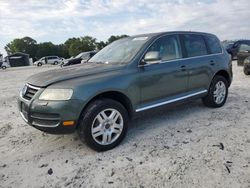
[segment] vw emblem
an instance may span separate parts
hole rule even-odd
[[[25,85],[22,90],[22,95],[23,97],[26,93],[28,88],[27,85]]]

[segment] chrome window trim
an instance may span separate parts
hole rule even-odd
[[[155,104],[151,105],[141,108],[136,109],[136,112],[140,112],[146,110],[157,107],[168,104],[182,100],[195,96],[201,94],[205,93],[209,90],[204,90],[190,94],[186,95],[187,96],[180,97],[173,99],[162,102]]]
[[[221,44],[220,42],[221,52],[219,53],[215,53],[198,56],[190,57],[183,57],[176,59],[165,61],[163,61],[159,63],[158,64],[166,63],[174,61],[183,61],[185,60],[198,58],[203,57],[211,56],[216,55],[220,55],[224,54],[224,52]],[[141,62],[143,58],[147,52],[148,49],[154,44],[156,40],[161,39],[159,38],[164,37],[170,35],[178,35],[179,40],[180,40],[179,35],[184,34],[188,34],[190,33],[168,33],[168,34],[163,35],[158,37],[152,41],[152,42],[147,48],[144,52],[140,59],[139,64],[138,62],[138,67],[142,67],[151,65],[155,65],[154,64],[150,64],[140,65]],[[204,36],[209,35],[211,34],[204,34],[200,33],[202,34],[196,33],[191,33],[190,34],[195,35],[199,35]],[[182,48],[180,48],[181,56],[183,56]],[[156,64],[158,63],[154,63]]]

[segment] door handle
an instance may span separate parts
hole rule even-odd
[[[214,66],[215,64],[214,60],[211,60],[210,63],[211,66]]]
[[[182,71],[186,71],[186,65],[182,65],[181,68]]]

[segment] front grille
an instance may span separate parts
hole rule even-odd
[[[28,84],[26,84],[23,90],[24,90],[22,94],[24,99],[29,100],[31,100],[33,97],[37,92],[40,88],[32,86]]]

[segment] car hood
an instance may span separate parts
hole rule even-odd
[[[108,64],[88,63],[90,64],[85,64],[75,65],[68,67],[57,69],[51,70],[33,75],[27,79],[27,83],[28,83],[35,86],[41,87],[45,87],[54,83],[55,83],[76,78],[94,75],[100,74],[106,72],[114,71],[122,68],[126,66],[124,65],[116,65]]]

